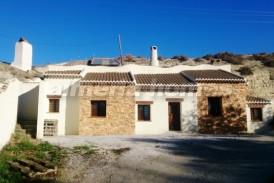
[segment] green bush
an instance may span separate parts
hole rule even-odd
[[[194,61],[197,62],[202,62],[203,60],[204,59],[197,57],[199,58],[195,58]]]
[[[241,75],[252,75],[253,73],[252,69],[249,67],[245,66],[240,68],[236,71],[240,72]]]
[[[232,53],[227,52],[224,52],[216,54],[213,56],[213,58],[218,59],[220,59],[229,63],[233,64],[238,65],[242,64],[243,60],[244,60],[241,55],[236,55]]]
[[[274,67],[274,56],[273,52],[272,54],[262,53],[258,53],[260,54],[253,54],[250,58],[250,59],[262,62],[262,64],[268,67]]]
[[[162,61],[166,59],[162,56],[158,56],[158,60]]]
[[[9,164],[3,163],[5,162],[0,161],[0,183],[19,183],[23,182],[23,180],[21,174],[17,172],[12,171],[8,165]]]
[[[189,58],[183,55],[177,55],[175,56],[174,56],[170,59],[176,59],[180,61],[181,62],[187,61],[188,59]]]
[[[213,55],[209,54],[206,55],[202,57],[202,58],[206,60],[212,60],[213,59]]]

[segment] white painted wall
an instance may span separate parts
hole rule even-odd
[[[43,132],[44,120],[58,120],[57,131],[58,136],[78,134],[79,112],[79,102],[78,91],[79,87],[76,86],[79,81],[79,79],[47,79],[40,83],[39,94],[38,112],[37,131],[37,138],[43,138]],[[49,107],[49,101],[46,95],[61,95],[59,107],[59,113],[48,113]],[[71,89],[74,85],[78,89]]]
[[[192,93],[179,93],[173,92],[175,93],[165,92],[167,93],[160,92],[156,93],[152,92],[136,92],[136,101],[152,101],[151,108],[151,121],[147,122],[148,121],[138,121],[138,104],[135,105],[135,134],[141,135],[156,134],[162,134],[169,131],[168,112],[168,101],[165,100],[168,98],[182,98],[181,105],[181,126],[182,132],[190,133],[197,131],[198,125],[197,119],[196,100],[196,96]]]
[[[178,73],[184,70],[202,70],[209,69],[216,70],[221,69],[226,71],[231,72],[231,65],[224,65],[218,66],[206,64],[199,65],[195,66],[179,65],[173,67],[165,68],[154,66],[147,66],[130,64],[128,65],[120,66],[116,67],[98,66],[88,66],[84,65],[68,66],[62,66],[50,65],[48,66],[48,70],[80,70],[84,71],[80,74],[84,77],[86,73],[91,72],[132,72],[133,74],[137,74],[144,73],[142,74],[151,73],[149,74],[158,73]]]
[[[0,149],[9,142],[11,136],[14,132],[16,126],[17,118],[18,97],[19,85],[19,81],[15,79],[14,78],[11,82],[10,80],[8,87],[4,92],[0,93],[0,99],[1,103],[0,108],[0,127],[1,131],[0,136]]]
[[[263,121],[259,122],[252,122],[251,119],[251,111],[249,107],[247,106],[246,105],[247,119],[247,129],[248,133],[254,133],[262,131],[267,130],[268,126],[269,121],[270,123],[273,117],[273,112],[271,104],[268,104],[263,107]]]
[[[39,83],[41,83],[37,81],[37,82],[32,81],[30,82],[21,82],[20,85],[19,95],[18,104],[18,120],[27,121],[36,121],[37,119],[38,107]]]
[[[29,42],[25,40],[22,41],[18,40],[20,41],[16,42],[15,48],[15,52],[14,61],[11,65],[17,68],[22,70],[27,71],[32,69],[32,46]]]

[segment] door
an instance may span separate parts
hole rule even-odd
[[[169,130],[172,131],[180,131],[181,129],[181,123],[180,110],[181,112],[180,107],[180,102],[170,102],[168,103],[169,107]]]

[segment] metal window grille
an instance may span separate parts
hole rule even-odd
[[[45,120],[44,123],[44,136],[56,136],[57,134],[57,122],[59,121],[55,120]]]

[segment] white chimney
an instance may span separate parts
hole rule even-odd
[[[157,46],[152,46],[151,49],[151,65],[154,66],[159,66],[158,53]]]
[[[17,67],[17,68],[22,70],[27,71],[32,69],[32,46],[26,39],[22,38],[21,37],[17,43],[16,41],[15,49],[15,53],[14,60],[12,64],[12,66]]]

